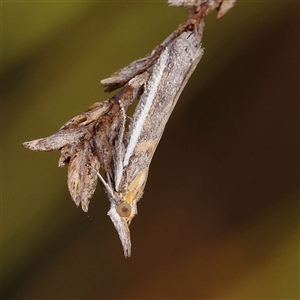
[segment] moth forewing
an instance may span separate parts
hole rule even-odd
[[[123,103],[120,99],[119,103],[120,105],[121,119],[118,137],[115,144],[114,165],[113,177],[114,185],[114,189],[117,193],[119,190],[121,181],[123,177],[123,167],[125,148],[124,138],[125,130],[125,126],[127,118],[126,114],[126,110],[123,105]],[[134,99],[139,97],[141,93],[142,88],[147,81],[150,75],[148,72],[144,72],[141,74],[136,76],[129,81],[127,85],[133,89],[133,97]]]
[[[202,35],[202,26],[198,27],[197,32],[184,32],[165,48],[162,52],[160,57],[155,64],[150,77],[132,118],[126,138],[128,146],[126,146],[123,164],[124,168],[123,174],[127,174],[122,179],[121,186],[126,186],[126,184],[130,184],[140,171],[148,168],[156,148],[163,133],[166,124],[170,116],[182,90],[193,72],[203,53],[200,42]]]

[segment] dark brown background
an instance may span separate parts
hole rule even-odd
[[[133,250],[131,259],[124,259],[116,231],[106,214],[110,204],[100,186],[91,202],[89,213],[85,214],[72,203],[66,187],[66,169],[57,169],[58,153],[35,153],[21,148],[21,142],[53,134],[70,118],[80,113],[93,103],[108,98],[98,82],[132,61],[146,55],[186,18],[184,8],[167,7],[166,1],[152,2],[2,2],[2,273],[2,299],[9,299],[172,299],[299,299],[299,31],[299,2],[239,2],[220,22],[215,20],[216,14],[208,15],[203,43],[205,54],[179,101],[165,131],[152,163],[145,194],[139,205],[139,213],[131,224]]]

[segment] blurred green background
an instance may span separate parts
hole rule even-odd
[[[145,194],[139,205],[139,213],[131,224],[133,250],[131,259],[124,259],[117,233],[106,214],[110,204],[100,186],[91,202],[88,215],[76,208],[68,193],[66,182],[67,169],[57,169],[59,152],[35,153],[21,147],[22,142],[50,135],[68,120],[86,109],[90,104],[108,98],[98,82],[133,61],[146,55],[185,20],[187,13],[183,8],[169,7],[165,1],[114,1],[98,2],[50,1],[12,2],[2,2],[2,173],[1,191],[2,215],[2,299],[260,299],[299,299],[299,44],[299,2],[239,2],[221,21],[216,21],[216,13],[207,16],[203,42],[205,54],[182,95],[171,118],[152,162]]]

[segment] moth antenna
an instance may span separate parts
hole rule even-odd
[[[123,141],[125,129],[126,119],[127,118],[125,110],[122,102],[119,100],[118,102],[120,106],[120,110],[122,115],[119,133],[116,143],[116,153],[115,158],[116,162],[115,181],[115,189],[118,193],[121,180],[123,173],[123,159],[122,161],[124,149],[123,148]]]
[[[102,183],[109,197],[109,200],[112,202],[116,202],[115,199],[114,193],[112,189],[109,184],[106,183],[106,182],[100,173],[95,169],[90,166],[90,168],[92,168],[96,173],[98,177]]]

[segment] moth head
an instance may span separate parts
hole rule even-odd
[[[147,177],[148,172],[148,168],[145,168],[137,174],[133,180],[129,184],[124,186],[123,190],[118,192],[114,192],[110,186],[104,182],[104,185],[108,194],[111,203],[111,207],[108,213],[108,215],[113,223],[119,235],[123,248],[125,257],[129,257],[131,253],[131,246],[129,226],[132,220],[137,213],[137,202],[142,196]]]
[[[121,201],[117,203],[116,202],[115,207],[116,212],[128,225],[129,226],[132,220],[137,213],[137,207],[136,202],[130,203],[128,203],[124,201]]]
[[[125,218],[130,216],[131,214],[132,209],[130,204],[125,202],[119,202],[116,206],[116,210],[118,214],[122,217],[126,217]]]
[[[125,257],[129,257],[131,254],[131,245],[130,236],[129,225],[131,221],[137,212],[136,205],[136,203],[128,204],[130,203],[122,202],[122,201],[115,203],[117,202],[112,201],[110,210],[108,211],[108,215],[113,223],[117,231],[123,247],[124,255]]]

